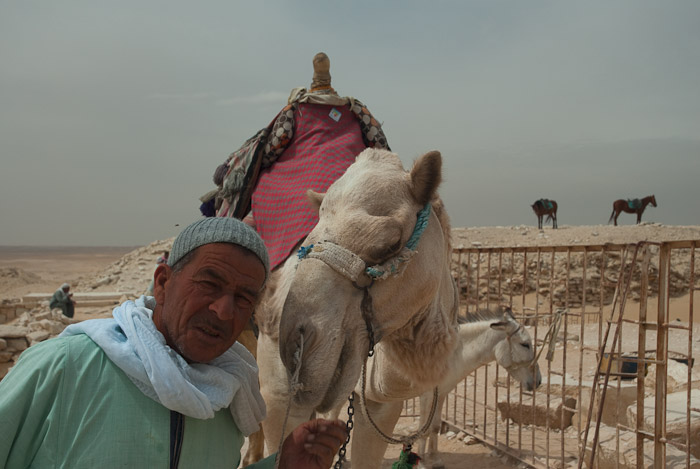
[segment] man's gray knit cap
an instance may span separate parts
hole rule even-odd
[[[209,217],[198,220],[187,227],[175,238],[167,263],[170,267],[174,266],[180,259],[193,250],[204,245],[214,243],[231,243],[242,247],[254,253],[261,261],[265,269],[265,279],[267,279],[269,271],[269,257],[264,243],[256,231],[243,222],[235,218],[223,217]]]

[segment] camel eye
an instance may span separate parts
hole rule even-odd
[[[530,348],[530,344],[528,343],[521,343],[521,344],[524,348],[529,350]]]
[[[394,256],[397,255],[401,248],[402,247],[401,240],[400,240],[395,243],[389,247],[385,247],[380,249],[376,249],[373,253],[371,253],[373,262],[381,263],[388,260]]]

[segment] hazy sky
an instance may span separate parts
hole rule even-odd
[[[329,54],[334,88],[342,95],[359,97],[382,123],[390,144],[408,168],[423,151],[441,150],[445,179],[441,192],[454,226],[537,224],[530,205],[541,196],[558,200],[560,225],[606,224],[615,199],[655,195],[660,206],[646,209],[644,220],[667,224],[700,225],[700,2],[694,1],[408,1],[131,1],[0,1],[0,245],[141,245],[176,235],[183,226],[200,217],[198,197],[213,188],[212,172],[228,155],[276,115],[293,87],[310,85],[313,55],[321,50]],[[622,214],[620,223],[633,224],[635,215]]]

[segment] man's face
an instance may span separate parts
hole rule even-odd
[[[189,362],[207,363],[219,356],[232,346],[251,317],[260,296],[265,277],[265,271],[262,262],[251,252],[239,246],[227,243],[214,243],[197,248],[191,261],[177,273],[165,264],[159,265],[155,274],[154,295],[157,302],[153,317],[156,327],[165,337],[167,344],[175,350]]]

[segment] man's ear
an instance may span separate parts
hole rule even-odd
[[[154,285],[153,292],[157,304],[163,304],[164,300],[165,290],[165,286],[171,277],[173,273],[171,267],[164,263],[159,265],[154,272]]]

